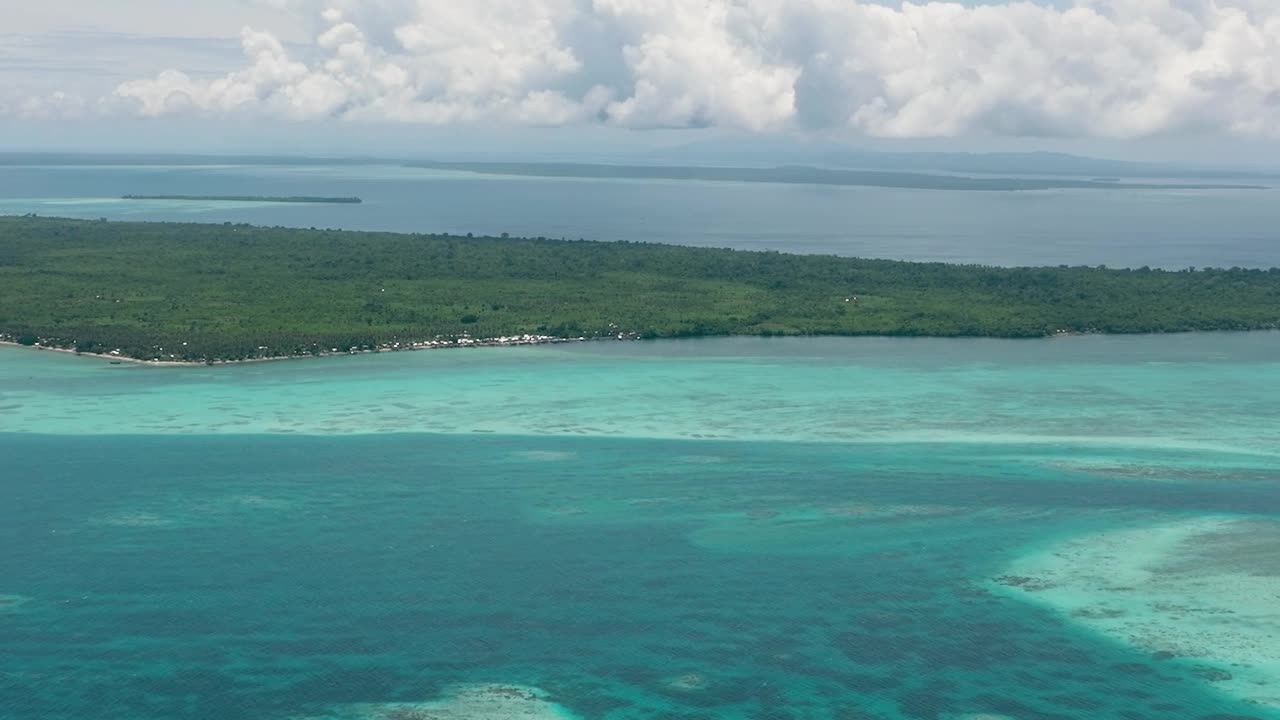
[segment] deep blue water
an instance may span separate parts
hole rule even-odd
[[[1280,191],[1120,191],[962,192],[736,183],[516,178],[443,173],[386,166],[284,167],[0,167],[0,213],[218,222],[228,221],[306,227],[518,235],[637,241],[900,259],[1014,265],[1054,265],[1280,267]],[[361,196],[364,205],[224,205],[119,201],[124,194]]]
[[[324,717],[334,706],[428,700],[452,683],[515,682],[539,686],[582,718],[935,719],[990,713],[1025,720],[1184,720],[1272,716],[1219,694],[1189,666],[1088,634],[1057,615],[989,592],[984,584],[1026,543],[1128,522],[1157,513],[1279,513],[1274,482],[1153,484],[1072,474],[1006,459],[983,446],[858,445],[412,435],[323,438],[252,436],[48,436],[0,434],[7,475],[0,490],[0,590],[29,598],[17,611],[0,616],[0,716],[10,720]],[[837,508],[856,500],[885,514],[807,517],[796,508]],[[696,691],[673,688],[670,679],[693,673],[706,683]]]

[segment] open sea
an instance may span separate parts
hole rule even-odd
[[[1008,265],[1106,265],[1114,267],[1280,267],[1280,190],[1066,190],[1019,192],[969,192],[697,181],[589,180],[494,176],[385,166],[80,166],[0,166],[0,214],[37,214],[91,218],[233,222],[304,227],[555,237],[637,241],[896,259]],[[121,201],[125,194],[362,197],[363,205],[295,205],[185,201]]]
[[[1231,720],[1280,718],[1280,332],[1133,337],[1076,337],[1037,341],[890,339],[721,339],[407,352],[213,367],[159,368],[0,346],[0,718],[7,720],[566,720]]]
[[[1280,332],[1006,341],[957,339],[717,339],[406,352],[226,366],[151,367],[3,346],[0,361],[0,720],[1280,720]],[[1136,191],[958,192],[703,182],[539,179],[445,173],[388,166],[0,167],[0,213],[647,241],[873,257],[1012,265],[1280,266],[1280,192],[1270,191]],[[362,206],[120,200],[122,194],[362,196]]]

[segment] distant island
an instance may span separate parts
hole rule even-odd
[[[217,201],[240,202],[336,204],[362,204],[362,199],[358,197],[336,197],[290,196],[283,197],[273,196],[225,196],[213,195],[209,196],[201,195],[148,195],[128,194],[121,197],[126,200],[170,200],[193,201]]]
[[[495,175],[595,179],[653,179],[825,185],[930,190],[973,191],[1021,191],[1067,189],[1100,190],[1264,190],[1264,185],[1185,182],[1155,183],[1120,182],[1111,178],[1084,179],[1023,177],[972,177],[960,175],[894,171],[837,169],[806,166],[790,166],[766,168],[545,163],[496,162],[417,162],[407,167]]]
[[[0,340],[132,359],[211,362],[363,351],[609,338],[628,339],[733,335],[846,335],[1040,338],[1073,333],[1137,333],[1280,328],[1280,269],[1207,269],[1176,271],[1077,267],[1014,268],[875,260],[635,243],[271,228],[246,225],[118,222],[0,216]]]
[[[838,142],[808,141],[782,136],[764,137],[753,133],[748,136],[719,136],[669,147],[607,153],[585,150],[558,162],[611,163],[626,166],[769,167],[799,166],[899,173],[934,173],[1001,177],[1136,178],[1170,180],[1260,183],[1272,184],[1280,178],[1280,169],[1261,167],[1233,167],[1170,162],[1136,162],[1041,151],[1025,152],[897,152],[869,149]],[[0,166],[110,166],[155,165],[175,167],[215,165],[268,166],[400,166],[407,162],[506,160],[530,160],[529,155],[495,158],[489,152],[472,150],[469,158],[461,147],[446,157],[364,156],[329,157],[290,155],[203,155],[155,153],[0,152]]]

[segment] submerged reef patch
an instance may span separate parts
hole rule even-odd
[[[297,507],[324,507],[335,501],[330,497],[309,497],[299,492],[292,497],[262,494],[257,492],[206,493],[207,488],[193,488],[180,493],[168,494],[151,498],[144,503],[130,504],[92,516],[87,520],[92,525],[143,530],[184,529],[222,525],[228,523],[255,522],[264,517],[278,515]]]
[[[1112,479],[1119,478],[1157,482],[1192,482],[1273,483],[1280,482],[1280,473],[1271,467],[1263,465],[1241,465],[1238,457],[1233,457],[1231,462],[1225,462],[1220,466],[1201,464],[1179,464],[1151,461],[1120,462],[1115,460],[1099,461],[1055,459],[1044,463],[1044,467]]]
[[[1042,604],[1075,621],[1162,660],[1182,666],[1186,674],[1252,704],[1280,707],[1280,522],[1240,517],[1206,517],[1146,527],[1100,532],[1070,540],[1019,558],[991,584],[1007,595]]]
[[[440,700],[416,703],[364,703],[340,706],[323,715],[310,717],[305,720],[571,720],[575,716],[549,699],[549,695],[540,689],[515,685],[491,684],[460,686],[453,688]]]
[[[174,524],[172,520],[154,513],[137,511],[128,511],[110,514],[97,520],[100,524],[118,527],[133,527],[137,528],[150,527],[166,527]]]
[[[577,452],[560,451],[532,450],[534,451],[520,451],[512,454],[517,458],[526,461],[549,462],[569,461],[577,457]]]
[[[21,595],[11,594],[0,594],[0,614],[17,611],[24,605],[29,602],[30,598]]]
[[[698,672],[689,672],[673,677],[667,678],[663,684],[666,688],[680,692],[696,692],[704,690],[708,687],[708,680],[706,676]]]
[[[266,497],[261,495],[251,494],[241,494],[232,496],[227,499],[227,503],[233,507],[248,508],[281,509],[289,507],[291,503],[290,501],[278,498]]]

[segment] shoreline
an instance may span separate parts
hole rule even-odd
[[[26,345],[6,338],[13,336],[0,335],[0,345],[30,350],[54,352],[117,363],[125,363],[155,367],[192,367],[290,361],[371,354],[466,348],[529,346],[592,342],[630,342],[644,340],[689,340],[732,337],[769,339],[817,337],[872,338],[890,338],[899,336],[881,335],[714,335],[686,337],[644,338],[635,333],[619,333],[618,335],[565,337],[536,335],[504,336],[489,338],[464,338],[392,343],[372,348],[332,349],[316,353],[277,355],[237,359],[192,360],[170,359],[143,359],[122,354],[83,352],[67,347],[43,344]],[[1170,333],[1120,333],[1064,331],[1033,338],[1014,338],[983,336],[911,336],[915,339],[980,339],[1018,341],[1057,340],[1066,338],[1091,336],[1130,337],[1137,335],[1197,335],[1221,333],[1237,333],[1252,334],[1280,332],[1276,327],[1244,330],[1193,330]]]
[[[628,341],[639,340],[636,336],[624,335],[593,338],[523,335],[476,339],[468,338],[397,343],[370,348],[333,349],[316,353],[280,355],[235,359],[193,360],[169,359],[146,359],[133,357],[122,354],[83,352],[70,348],[38,343],[29,345],[6,339],[0,339],[0,346],[9,346],[30,350],[60,353],[81,357],[108,361],[114,364],[123,363],[156,367],[190,367],[290,361],[342,356],[462,348],[528,346],[600,341]]]

